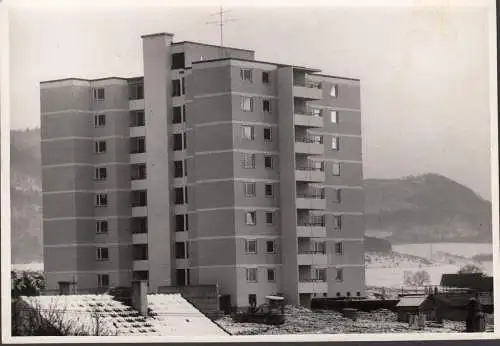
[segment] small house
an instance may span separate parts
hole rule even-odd
[[[493,292],[493,277],[485,275],[481,273],[457,273],[453,274],[443,274],[441,279],[440,286],[444,288],[455,289],[464,289],[469,290],[476,293],[484,293]]]
[[[427,321],[432,321],[436,320],[436,309],[433,297],[425,295],[416,295],[412,296],[410,295],[408,296],[403,296],[397,304],[396,309],[398,317],[398,322],[409,322],[415,316],[424,316]]]

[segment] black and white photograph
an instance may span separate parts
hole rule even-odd
[[[8,129],[1,128],[10,165],[2,171],[2,188],[10,188],[10,205],[2,203],[2,265],[2,283],[10,281],[10,301],[2,284],[2,331],[4,342],[69,341],[84,336],[105,340],[238,340],[251,336],[253,340],[312,340],[316,337],[371,340],[494,337],[494,273],[499,252],[496,60],[495,1],[332,1],[331,5],[302,2],[286,4],[230,2],[189,5],[164,1],[7,1],[1,4],[8,20],[3,57],[8,56],[8,78],[3,78],[2,95],[8,95]]]

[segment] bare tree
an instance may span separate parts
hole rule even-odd
[[[405,280],[405,284],[411,286],[417,287],[421,287],[430,283],[430,276],[428,272],[424,270],[422,270],[416,272],[411,275],[406,276]]]
[[[458,272],[458,274],[465,274],[480,273],[484,275],[483,271],[479,266],[472,264],[466,264],[468,265],[464,265]]]

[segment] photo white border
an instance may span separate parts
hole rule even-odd
[[[144,337],[91,337],[11,337],[10,316],[10,280],[7,276],[11,269],[10,262],[11,251],[10,242],[10,198],[10,115],[10,99],[9,42],[8,7],[50,8],[73,7],[92,7],[98,9],[120,6],[142,7],[171,6],[200,6],[265,7],[306,7],[317,6],[340,7],[372,6],[376,7],[397,6],[485,6],[489,7],[490,79],[491,146],[491,179],[492,195],[493,267],[495,298],[500,290],[500,282],[497,278],[500,256],[499,204],[498,197],[499,193],[498,142],[497,66],[496,33],[496,3],[492,0],[387,0],[339,0],[279,1],[275,0],[231,1],[226,0],[214,1],[171,0],[167,1],[155,0],[100,0],[15,0],[0,2],[0,68],[1,160],[1,235],[2,282],[1,286],[2,300],[7,303],[2,304],[2,343],[87,343],[144,342]],[[370,341],[471,340],[491,340],[499,337],[500,313],[496,312],[495,317],[495,333],[392,333],[376,334],[272,335],[212,337],[147,337],[148,342],[258,342],[336,341]],[[494,305],[498,309],[499,305],[496,298]]]

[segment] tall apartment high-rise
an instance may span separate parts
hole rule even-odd
[[[139,78],[69,79],[41,82],[44,262],[48,288],[55,288],[59,281],[75,281],[78,288],[87,289],[110,286],[128,286],[132,280],[148,280],[150,291],[168,285],[218,284],[222,293],[230,295],[232,305],[245,306],[254,301],[259,305],[268,294],[283,294],[293,303],[308,304],[312,297],[365,296],[362,148],[359,80],[325,75],[314,69],[255,60],[253,51],[188,42],[173,42],[173,34],[143,35],[144,76]]]

